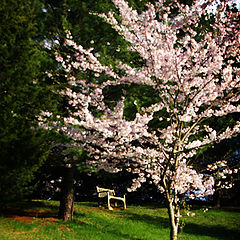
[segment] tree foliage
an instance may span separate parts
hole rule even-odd
[[[27,184],[33,177],[33,173],[43,161],[46,151],[41,131],[32,130],[36,123],[36,116],[44,106],[49,99],[47,93],[47,89],[41,74],[41,60],[42,56],[34,40],[37,31],[35,19],[35,6],[36,1],[22,0],[24,1],[2,0],[0,8],[0,32],[1,36],[0,43],[0,90],[1,94],[0,105],[1,110],[0,121],[0,182],[0,188],[1,204],[5,200],[20,198],[26,191]]]

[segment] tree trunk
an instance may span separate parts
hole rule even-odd
[[[180,207],[178,202],[178,198],[177,191],[171,187],[172,183],[171,181],[166,181],[166,175],[163,179],[163,183],[165,191],[165,195],[167,200],[168,213],[169,217],[170,231],[170,240],[177,240],[178,232],[179,221],[180,215]]]
[[[72,220],[73,218],[73,214],[74,194],[74,169],[72,165],[70,164],[66,164],[64,171],[62,182],[61,196],[60,203],[59,211],[58,216],[59,218],[64,220],[65,221]]]
[[[177,240],[178,233],[178,229],[179,221],[180,214],[178,206],[176,206],[170,201],[168,201],[168,210],[170,226],[170,240]]]

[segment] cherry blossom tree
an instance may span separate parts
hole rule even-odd
[[[150,178],[166,196],[168,207],[170,226],[170,239],[177,239],[178,228],[180,216],[180,197],[186,194],[191,198],[213,194],[214,178],[203,174],[195,170],[191,161],[199,149],[214,142],[229,138],[239,133],[240,127],[239,120],[233,125],[225,126],[225,130],[219,131],[211,121],[213,117],[220,117],[240,111],[239,102],[240,98],[239,91],[240,84],[239,77],[239,69],[233,62],[231,56],[239,59],[239,33],[233,20],[238,18],[240,13],[227,14],[228,1],[223,1],[217,8],[215,15],[215,21],[211,23],[212,31],[201,33],[196,30],[202,17],[208,18],[207,8],[213,4],[214,0],[198,1],[193,1],[192,5],[183,5],[174,0],[167,4],[164,0],[156,1],[155,5],[147,4],[147,10],[139,14],[136,10],[132,9],[124,0],[112,0],[119,11],[120,20],[114,12],[98,15],[107,21],[130,45],[129,49],[138,53],[145,62],[141,67],[136,68],[127,64],[120,63],[118,67],[121,71],[116,71],[112,67],[101,64],[93,53],[94,49],[85,50],[81,45],[77,45],[73,40],[71,34],[67,31],[65,47],[74,54],[62,54],[56,53],[56,58],[65,72],[65,76],[71,86],[59,92],[68,99],[69,109],[69,116],[65,117],[61,123],[57,121],[44,123],[44,113],[41,117],[41,125],[49,129],[53,127],[67,135],[72,141],[71,146],[87,150],[89,159],[88,164],[109,171],[116,172],[124,168],[133,173],[139,174],[128,191],[133,191]],[[144,107],[138,106],[139,111],[136,115],[134,120],[127,120],[124,116],[124,93],[113,110],[105,101],[103,91],[110,86],[121,85],[134,84],[151,86],[158,95],[159,101]],[[77,72],[94,72],[95,83],[83,77],[79,79]],[[107,77],[108,81],[101,81],[102,74]],[[155,120],[155,126],[151,125]]]

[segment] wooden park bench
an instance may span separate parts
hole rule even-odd
[[[123,208],[126,209],[126,196],[124,195],[123,197],[119,197],[115,196],[115,191],[110,189],[102,188],[97,186],[96,188],[97,190],[98,199],[98,203],[99,207],[101,204],[99,203],[103,201],[101,200],[107,199],[107,205],[109,210],[113,210],[113,208],[111,206],[111,199],[115,200],[115,208],[117,205],[117,201],[122,201],[123,203]]]

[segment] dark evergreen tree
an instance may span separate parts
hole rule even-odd
[[[14,1],[16,0],[2,0],[0,7],[0,107],[1,111],[0,118],[0,194],[1,204],[10,200],[21,199],[28,191],[27,185],[32,180],[34,171],[42,164],[47,154],[46,144],[41,131],[36,130],[37,122],[36,117],[46,102],[49,102],[46,86],[45,79],[41,74],[41,62],[44,57],[38,49],[35,39],[37,31],[35,19],[36,1],[28,0]]]

